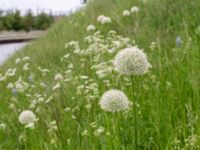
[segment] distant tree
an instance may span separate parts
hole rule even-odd
[[[14,30],[16,31],[21,30],[22,26],[22,18],[20,14],[20,10],[19,12],[18,10],[14,12],[11,11],[7,12],[7,13],[2,19],[2,23],[5,29],[8,30]]]
[[[12,30],[12,24],[14,21],[12,20],[14,20],[13,16],[13,12],[9,11],[8,11],[4,17],[2,17],[2,24],[5,30]]]
[[[31,10],[28,10],[26,14],[23,18],[23,22],[22,20],[23,24],[23,29],[28,32],[34,28],[34,25],[35,19]]]
[[[0,31],[4,29],[3,24],[3,12],[4,11],[0,10]]]
[[[20,12],[21,11],[16,10],[18,11],[15,11],[13,15],[13,19],[11,23],[12,25],[12,29],[16,31],[21,30],[23,26],[22,23],[22,18]]]
[[[53,16],[49,15],[47,15],[47,14],[43,12],[37,16],[36,19],[35,25],[36,29],[43,30],[49,27],[52,23],[54,21]]]

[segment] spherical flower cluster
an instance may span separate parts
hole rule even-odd
[[[100,104],[99,102],[101,108],[105,111],[110,112],[115,112],[124,111],[129,109],[129,104],[130,104],[128,99],[127,97],[122,91],[113,89],[111,90],[110,90],[104,93],[100,100]]]
[[[131,14],[129,10],[124,10],[123,12],[123,16],[130,16],[130,14]]]
[[[102,24],[112,23],[111,22],[111,18],[103,15],[100,15],[97,19],[97,21],[101,23]]]
[[[138,13],[139,12],[139,8],[137,6],[133,6],[131,9],[131,12],[134,13]]]
[[[132,47],[130,48],[126,48],[120,51],[115,57],[114,62],[115,70],[119,72],[120,74],[133,75],[142,75],[148,72],[148,71],[151,66],[148,62],[146,55],[143,51],[140,50],[136,47]]]
[[[62,74],[56,74],[54,78],[55,81],[60,81],[64,79],[62,78],[64,78]]]
[[[86,30],[88,31],[86,32],[95,31],[96,29],[97,28],[93,25],[89,25]]]
[[[33,112],[29,110],[26,110],[20,113],[22,114],[19,115],[19,119],[18,117],[20,123],[23,124],[27,124],[34,123],[36,121],[36,117],[34,113]]]

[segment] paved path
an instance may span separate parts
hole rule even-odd
[[[36,39],[42,36],[43,33],[44,35],[44,31],[32,31],[30,32],[0,32],[0,44],[12,43],[23,42],[31,40]]]

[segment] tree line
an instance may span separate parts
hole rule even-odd
[[[10,11],[6,12],[6,14],[2,11],[0,9],[0,31],[7,30],[11,30],[18,31],[23,30],[29,32],[27,31],[34,30],[44,30],[48,28],[54,21],[54,19],[53,15],[42,12],[36,16],[34,16],[31,10],[27,11],[28,12],[24,15],[21,15],[21,12],[18,10],[14,11]]]

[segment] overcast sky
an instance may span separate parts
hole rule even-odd
[[[24,12],[29,9],[30,9],[35,12],[39,11],[37,10],[41,11],[43,10],[48,12],[51,9],[54,13],[65,12],[66,12],[72,9],[75,9],[80,6],[81,2],[81,0],[0,0],[0,8],[1,10],[14,9],[18,9]]]

